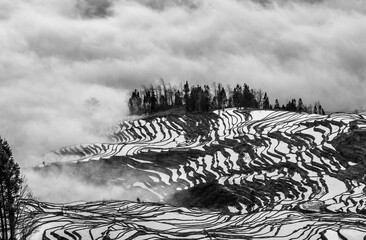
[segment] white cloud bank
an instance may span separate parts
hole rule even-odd
[[[267,1],[264,5],[245,0],[206,0],[198,1],[138,0],[134,1],[120,0],[0,0],[0,134],[7,139],[13,148],[16,159],[23,166],[31,166],[42,161],[36,157],[52,149],[76,143],[102,141],[95,132],[101,125],[120,120],[126,113],[125,92],[161,77],[176,84],[189,80],[191,84],[219,82],[233,84],[247,82],[252,88],[261,88],[268,92],[272,101],[277,97],[282,104],[288,99],[301,96],[307,104],[320,100],[326,110],[351,110],[366,104],[366,15],[366,4],[363,0],[285,1]],[[97,98],[100,104],[93,113],[84,103],[91,97]]]

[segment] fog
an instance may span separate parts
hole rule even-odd
[[[24,168],[42,163],[42,156],[51,150],[72,144],[107,141],[100,134],[99,129],[125,118],[127,114],[126,98],[129,91],[162,78],[174,85],[178,85],[187,80],[192,84],[210,84],[218,81],[225,84],[247,83],[253,88],[267,91],[272,102],[277,97],[283,105],[288,99],[301,97],[306,104],[319,100],[327,111],[350,111],[365,106],[366,46],[366,3],[361,0],[288,1],[210,0],[130,0],[11,0],[0,0],[0,135],[8,140],[13,149],[16,161]]]
[[[152,201],[159,202],[161,199],[152,192],[142,188],[135,187],[129,188],[122,184],[114,183],[111,181],[100,184],[81,178],[80,175],[66,171],[61,172],[45,173],[41,174],[30,169],[26,169],[24,172],[27,179],[27,183],[31,188],[32,195],[41,201],[61,203],[65,203],[79,201],[115,200],[116,199],[120,199],[134,201],[138,198],[143,201],[154,202]],[[134,182],[138,182],[140,179],[136,176],[129,176],[128,180],[132,186]],[[169,191],[173,192],[173,186]],[[164,189],[166,193],[169,190]]]

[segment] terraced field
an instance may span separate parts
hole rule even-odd
[[[172,115],[123,122],[112,128],[108,134],[112,143],[77,145],[60,149],[53,153],[60,161],[38,167],[37,171],[43,174],[65,171],[96,184],[112,183],[126,190],[139,190],[142,202],[117,201],[69,204],[63,205],[40,203],[32,201],[26,202],[26,218],[32,218],[29,222],[32,226],[28,239],[111,239],[363,239],[366,234],[365,214],[366,140],[366,116],[357,114],[332,114],[327,116],[279,111],[247,111],[234,109],[203,114]]]

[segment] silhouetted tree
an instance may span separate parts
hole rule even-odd
[[[324,110],[321,106],[320,104],[320,110],[321,108],[320,113],[320,114],[325,115],[326,114]]]
[[[263,99],[263,109],[270,109],[270,104],[269,99],[266,92],[265,93]]]
[[[174,105],[176,106],[180,106],[184,103],[182,103],[182,99],[180,91],[179,90],[175,92],[174,97]]]
[[[214,109],[218,109],[217,101],[217,97],[215,96],[214,96],[211,102],[211,108]]]
[[[242,101],[243,95],[241,86],[238,84],[237,84],[233,91],[233,97],[232,95],[233,103],[234,107],[241,107],[242,105]]]
[[[186,84],[184,86],[184,101],[186,108],[186,110],[189,110],[189,93],[190,91],[188,81],[186,81]]]
[[[128,103],[129,109],[131,114],[137,114],[141,113],[141,110],[142,100],[138,91],[135,88],[135,90],[132,94],[131,98],[129,100],[129,105]]]
[[[252,89],[250,90],[251,96],[251,107],[254,108],[259,108],[259,103],[257,101],[255,95],[256,97],[256,91]]]
[[[275,99],[275,102],[274,109],[280,109],[280,105],[278,99]]]
[[[14,161],[11,149],[6,141],[0,138],[0,213],[1,235],[1,239],[15,240],[15,229],[17,212],[18,210],[17,206],[17,202],[21,188],[22,180],[20,176],[20,169],[17,163]]]
[[[295,99],[291,99],[293,100],[289,101],[285,108],[285,110],[290,111],[295,111],[297,110],[297,106],[296,101]]]
[[[319,101],[317,101],[314,106],[314,109],[316,106],[317,113],[323,115],[325,115],[325,112],[321,105]]]
[[[243,91],[243,95],[242,106],[246,108],[247,108],[251,107],[252,101],[252,94],[251,94],[249,86],[246,84],[244,84]]]
[[[214,95],[212,99],[212,104],[211,102],[212,109],[216,109],[218,108],[217,97],[217,86],[216,82],[213,82],[212,85]]]
[[[296,111],[297,110],[297,106],[296,99],[292,99],[291,104],[291,110],[289,111]]]
[[[143,108],[145,112],[150,113],[151,111],[151,94],[149,90],[145,89],[145,92],[143,102]]]
[[[202,107],[201,105],[202,111],[206,111],[206,112],[210,110],[210,104],[211,100],[210,89],[208,85],[205,85],[204,87],[203,96]]]
[[[225,90],[219,82],[218,87],[217,100],[218,104],[218,108],[221,109],[225,108],[227,99],[226,91]]]
[[[304,111],[304,105],[301,98],[299,98],[297,107],[297,111],[300,112]]]
[[[165,82],[163,78],[160,79],[160,80],[162,91],[160,95],[160,105],[162,110],[164,110],[168,108],[168,103],[167,94],[168,96],[167,92],[168,92],[166,87]]]
[[[318,101],[314,103],[313,112],[313,113],[318,114],[326,115],[325,114],[325,112],[321,105],[319,101]]]
[[[233,91],[230,87],[230,85],[227,85],[227,98],[226,107],[231,108],[233,107]]]
[[[150,103],[151,101],[151,108],[150,106],[151,112],[155,112],[157,108],[157,101],[154,88],[152,86],[151,89],[151,98]]]
[[[188,111],[200,111],[201,109],[201,96],[202,90],[200,86],[194,86],[191,88],[190,95],[188,101]]]

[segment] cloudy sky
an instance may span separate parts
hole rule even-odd
[[[366,105],[366,15],[366,4],[365,0],[283,1],[217,0],[16,0],[0,0],[0,134],[8,140],[13,148],[16,159],[24,166],[31,166],[42,161],[37,157],[51,149],[78,143],[103,141],[98,135],[98,129],[124,118],[127,114],[126,99],[127,92],[144,84],[153,83],[160,78],[177,85],[187,80],[192,84],[209,84],[215,81],[233,85],[245,82],[254,88],[260,88],[268,92],[271,100],[278,98],[281,104],[289,99],[301,96],[306,104],[320,100],[324,108],[331,111],[352,110]]]

